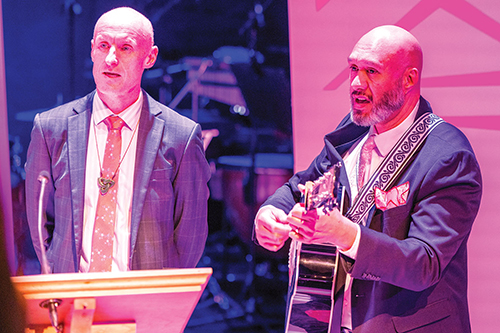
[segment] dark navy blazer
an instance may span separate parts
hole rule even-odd
[[[405,171],[399,176],[395,186],[409,182],[410,188],[406,205],[382,211],[373,206],[366,227],[361,226],[361,237],[356,260],[343,260],[343,267],[354,278],[352,288],[352,319],[354,332],[386,333],[391,332],[435,333],[448,332],[471,332],[467,299],[467,242],[473,222],[479,209],[482,187],[480,170],[472,149],[466,137],[456,127],[444,122],[432,131]],[[338,161],[342,161],[341,156],[370,128],[356,126],[347,115],[335,131],[325,136],[325,147],[306,170],[296,174],[272,196],[265,202],[288,212],[301,196],[296,184],[316,179]],[[422,97],[416,119],[426,112],[432,112],[430,104]],[[351,195],[346,172],[342,167],[340,181]]]

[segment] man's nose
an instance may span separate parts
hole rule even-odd
[[[366,81],[367,82],[365,74],[361,71],[359,71],[354,74],[350,74],[353,75],[353,76],[351,80],[351,88],[355,90],[358,89],[365,89],[367,85]]]
[[[116,48],[113,46],[111,46],[109,50],[105,60],[108,65],[116,65],[118,62],[118,60],[116,56]]]

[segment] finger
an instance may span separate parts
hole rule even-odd
[[[298,184],[298,188],[302,195],[305,193],[306,187],[306,186],[302,184]]]
[[[289,235],[290,238],[301,242],[303,243],[310,244],[314,243],[315,242],[311,238],[306,235],[303,234],[301,230],[292,230]]]
[[[292,216],[288,216],[287,218],[287,222],[290,228],[296,228],[300,227],[303,223],[302,219],[301,219],[298,217]]]
[[[286,224],[272,220],[265,220],[261,219],[256,221],[256,230],[259,231],[271,233],[286,234],[288,234],[290,227]]]
[[[266,243],[274,245],[280,245],[284,243],[288,238],[289,236],[289,232],[285,233],[287,234],[269,234],[263,237],[261,237],[262,243]],[[261,241],[258,242],[261,243]]]
[[[289,237],[291,238],[304,243],[312,243],[311,237],[309,236],[300,229],[294,229],[290,232]]]
[[[303,238],[310,239],[315,236],[315,231],[310,229],[311,228],[303,227],[301,228],[299,228],[298,231]]]
[[[285,225],[276,225],[264,226],[265,228],[265,233],[270,237],[268,238],[279,239],[286,239],[288,236],[289,231],[290,233],[291,227],[287,224]]]
[[[287,214],[282,210],[277,210],[273,212],[274,217],[275,221],[281,223],[286,224],[286,222]]]
[[[292,217],[299,220],[303,221],[314,222],[318,217],[317,213],[313,210],[309,211],[305,210],[305,208],[296,206],[296,207],[289,212],[288,218]],[[287,218],[287,222],[290,223],[288,219]]]
[[[315,234],[315,230],[311,230],[310,228],[302,226],[303,227],[296,227],[292,228],[292,232],[293,232],[300,238],[302,242],[311,242]]]
[[[298,241],[302,241],[303,239],[302,235],[299,233],[298,229],[292,229],[292,230],[289,234],[289,236],[290,238]]]
[[[297,228],[304,229],[310,232],[314,231],[315,223],[316,225],[316,219],[312,218],[309,216],[304,215],[300,217],[293,216],[289,216],[287,220],[288,224],[293,228]]]
[[[260,242],[259,240],[259,244],[266,249],[271,251],[275,252],[282,248],[285,242],[277,242],[267,241]]]
[[[276,252],[282,248],[284,244],[279,244],[281,245],[271,245],[266,247],[264,247],[270,251],[275,252]]]
[[[276,243],[276,244],[285,242],[291,229],[290,226],[286,225],[277,226],[271,225],[257,225],[255,231],[260,244],[262,241],[267,242]]]

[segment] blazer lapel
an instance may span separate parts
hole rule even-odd
[[[85,186],[85,176],[87,149],[89,131],[91,115],[91,109],[94,93],[90,93],[88,97],[74,107],[75,115],[68,117],[68,146],[69,172],[71,176],[71,194],[75,243],[78,255],[81,247],[83,228],[84,198]]]
[[[340,176],[339,181],[341,185],[345,187],[348,198],[343,202],[347,203],[346,208],[348,208],[350,202],[349,198],[352,196],[347,174],[342,157],[341,156],[362,136],[369,130],[369,127],[364,127],[358,126],[352,122],[348,122],[343,126],[332,132],[326,135],[324,140],[327,151],[328,160],[331,161],[332,165],[340,161],[342,162],[342,167],[340,171]]]
[[[136,157],[134,177],[134,186],[132,202],[130,245],[130,255],[129,260],[131,265],[132,255],[134,252],[141,218],[150,178],[163,134],[164,125],[164,121],[156,117],[161,111],[149,95],[143,91],[143,104],[138,132]]]

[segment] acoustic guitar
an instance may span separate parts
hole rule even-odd
[[[289,283],[287,301],[285,332],[294,333],[318,333],[329,332],[333,315],[335,277],[339,258],[336,246],[317,244],[306,244],[293,239],[290,246],[289,261]],[[326,214],[337,206],[342,213],[342,205],[343,190],[338,181],[341,166],[339,162],[315,182],[311,181],[305,184],[306,189],[303,198],[306,210],[321,208]]]

